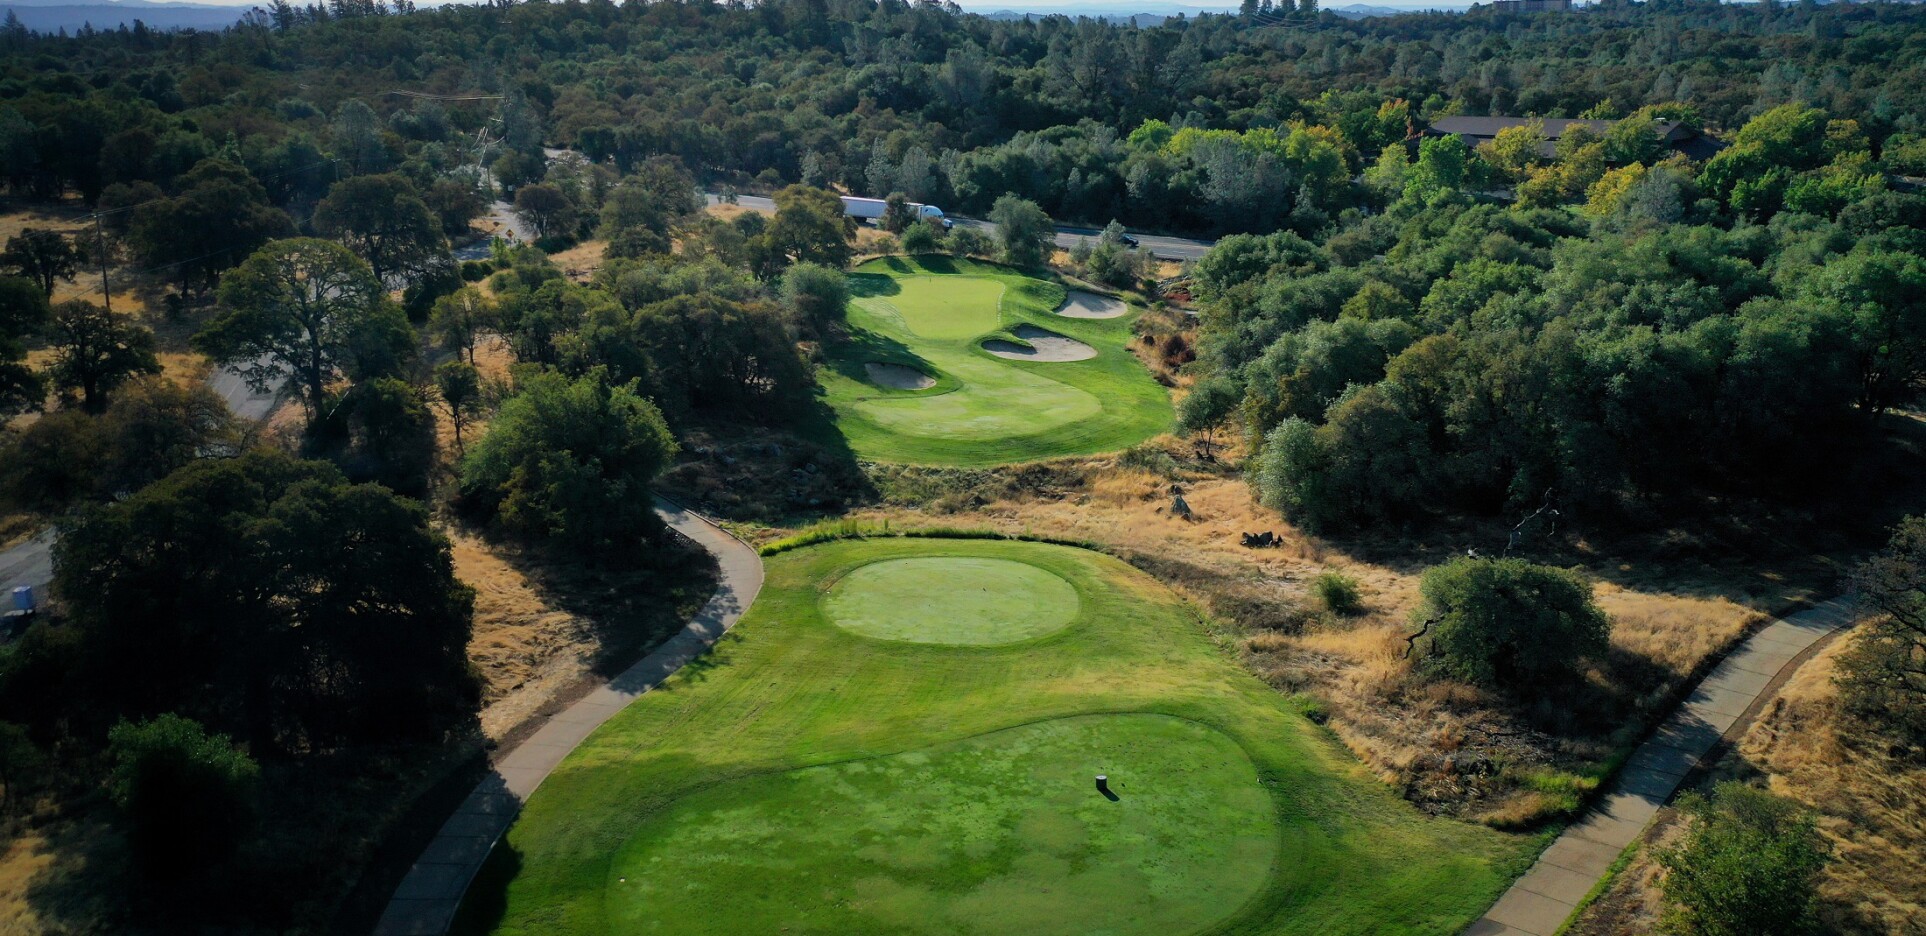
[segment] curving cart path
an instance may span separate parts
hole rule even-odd
[[[502,759],[451,816],[404,877],[374,930],[375,936],[439,936],[447,932],[464,893],[495,844],[512,823],[521,806],[543,780],[581,741],[617,712],[708,649],[732,627],[752,603],[763,582],[762,561],[755,550],[702,517],[658,497],[655,511],[674,529],[716,557],[720,571],[717,592],[680,632],[609,682],[562,710]]]
[[[1554,936],[1627,846],[1637,839],[1684,779],[1750,709],[1774,693],[1780,672],[1794,670],[1804,661],[1801,654],[1823,638],[1857,619],[1850,599],[1836,598],[1779,620],[1746,639],[1695,687],[1688,699],[1635,752],[1591,811],[1556,839],[1485,915],[1464,931],[1464,936]]]

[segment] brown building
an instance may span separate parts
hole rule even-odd
[[[1541,148],[1542,155],[1549,158],[1554,155],[1556,142],[1573,126],[1584,125],[1602,137],[1616,121],[1570,119],[1454,116],[1438,118],[1424,132],[1425,136],[1457,135],[1473,148],[1490,141],[1503,129],[1527,125],[1538,119],[1542,124],[1546,141]],[[1724,145],[1679,121],[1655,121],[1655,129],[1666,149],[1683,153],[1691,159],[1700,161],[1709,158]]]

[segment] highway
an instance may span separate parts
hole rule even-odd
[[[1214,241],[1134,233],[1141,247],[1157,258],[1180,261],[1200,258],[1214,245]],[[1101,232],[1097,229],[1084,227],[1060,226],[1056,229],[1055,243],[1066,249],[1085,239],[1094,240]],[[772,213],[776,210],[772,199],[760,196],[740,195],[736,203],[745,208],[765,213]],[[987,234],[994,234],[995,227],[991,222],[957,216],[949,216],[956,225],[975,228]],[[709,193],[706,197],[710,205],[721,203],[721,197]]]

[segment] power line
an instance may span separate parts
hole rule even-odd
[[[504,95],[439,95],[399,89],[394,89],[386,92],[387,94],[411,98],[441,101],[463,102],[502,99]]]

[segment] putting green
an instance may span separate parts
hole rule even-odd
[[[909,330],[920,336],[937,339],[967,339],[995,330],[999,321],[999,310],[1004,291],[1004,285],[994,280],[961,276],[933,276],[908,276],[897,278],[900,292],[886,300],[888,306],[895,310]]]
[[[861,566],[835,584],[823,603],[826,618],[852,632],[882,639],[939,644],[995,645],[1033,638],[1059,630],[1077,618],[1079,602],[1075,588],[1059,576],[1032,565],[1004,559],[957,556],[896,559]]]
[[[1249,674],[1192,609],[1156,581],[1114,557],[1064,546],[999,540],[879,538],[823,543],[770,556],[755,605],[716,646],[616,714],[577,747],[537,789],[466,894],[454,933],[510,936],[1026,934],[1053,933],[1369,936],[1456,933],[1487,908],[1548,837],[1518,836],[1424,814],[1364,770],[1334,738],[1307,722],[1297,703]],[[833,620],[835,591],[867,568],[887,577],[942,571],[957,558],[1038,569],[1075,589],[1075,619],[1044,639],[974,647],[869,639]],[[1093,774],[1113,776],[1117,802],[1097,798]]]
[[[1113,934],[1154,936],[1202,931],[1234,913],[1265,887],[1278,849],[1278,821],[1249,756],[1225,734],[1186,720],[1156,715],[1100,715],[1044,721],[934,748],[750,778],[687,796],[640,826],[611,862],[607,904],[617,929],[643,931],[673,920],[699,921],[703,932],[727,933]],[[1092,776],[1107,772],[1115,802],[1097,792]],[[669,926],[667,932],[693,932],[697,926]]]
[[[1063,288],[995,265],[943,257],[886,258],[863,265],[850,276],[853,298],[848,310],[849,337],[824,349],[829,364],[820,377],[834,422],[821,431],[839,433],[860,458],[911,464],[992,465],[1127,448],[1167,428],[1172,418],[1168,394],[1125,347],[1132,335],[1129,317],[1083,321],[1053,314],[1065,295]],[[1077,361],[1010,360],[985,351],[984,342],[1011,336],[1027,326],[1043,328],[1097,350],[1093,358]],[[933,376],[934,383],[922,388],[880,385],[870,374],[874,364],[894,364]]]

